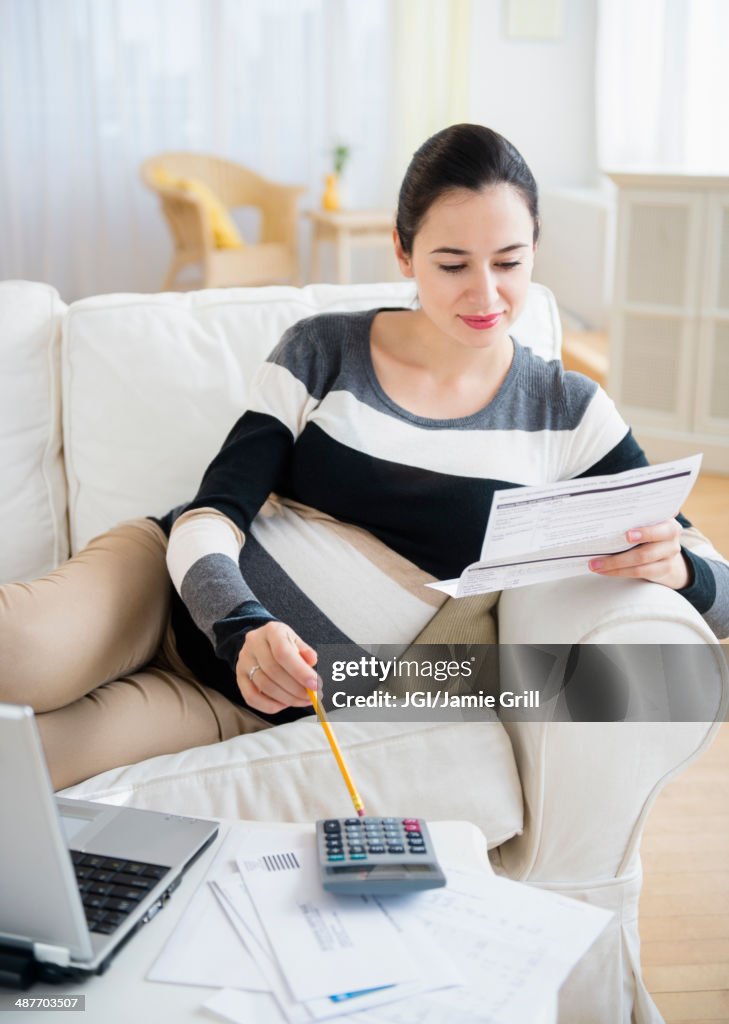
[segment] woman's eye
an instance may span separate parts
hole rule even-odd
[[[461,264],[459,265],[440,265],[440,269],[448,273],[457,273],[465,269],[465,264]]]
[[[509,262],[502,262],[496,265],[500,268],[509,270],[521,265],[521,261],[511,261]]]

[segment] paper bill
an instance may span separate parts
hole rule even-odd
[[[480,560],[468,566],[457,580],[449,580],[427,585],[453,596],[461,597],[589,573],[589,561],[593,558],[626,550],[633,546],[626,538],[627,530],[651,525],[674,518],[694,484],[701,464],[701,454],[688,458],[611,475],[582,478],[541,486],[510,488],[495,492]]]

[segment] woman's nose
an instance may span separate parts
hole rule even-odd
[[[477,277],[470,283],[469,294],[469,298],[480,306],[490,306],[498,297],[498,289],[495,275],[488,269],[478,273]]]

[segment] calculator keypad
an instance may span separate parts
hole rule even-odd
[[[427,854],[427,846],[423,833],[424,827],[418,818],[377,818],[328,819],[321,824],[321,830],[327,862],[340,863],[347,860],[355,861],[392,856],[401,858],[405,854]]]

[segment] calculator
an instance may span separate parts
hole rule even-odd
[[[328,891],[343,895],[398,895],[446,885],[446,878],[436,858],[432,841],[426,824],[421,818],[379,817],[353,817],[319,820],[316,824],[317,848],[322,886]]]

